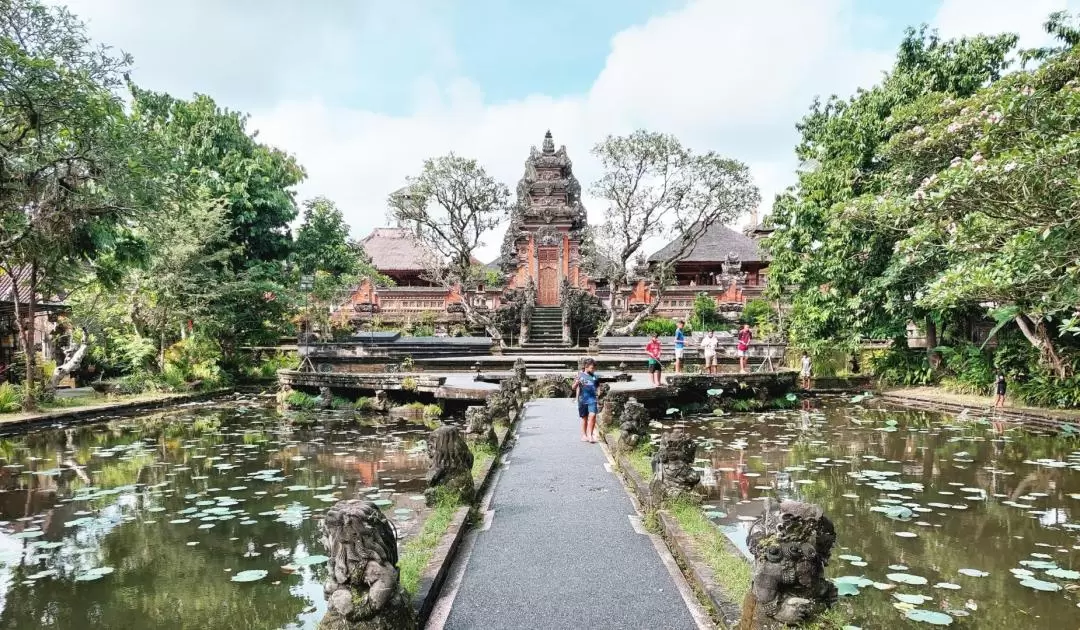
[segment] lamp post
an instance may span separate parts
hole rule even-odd
[[[307,322],[307,328],[311,325],[310,319],[311,315],[310,298],[310,293],[313,288],[313,276],[305,274],[306,275],[301,275],[299,287],[304,296],[304,300]],[[303,333],[311,332],[308,330],[303,331]]]

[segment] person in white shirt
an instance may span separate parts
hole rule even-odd
[[[808,390],[810,389],[811,366],[811,360],[806,351],[802,352],[801,365],[801,373],[803,389]]]
[[[715,335],[714,331],[710,330],[700,343],[700,346],[702,351],[706,369],[708,373],[712,374],[716,373],[717,363],[717,353],[718,339]]]

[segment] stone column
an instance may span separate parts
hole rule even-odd
[[[696,443],[691,437],[680,430],[676,429],[663,435],[659,447],[653,455],[652,462],[654,481],[659,482],[665,496],[671,496],[691,492],[700,480],[700,474],[692,467],[696,456]]]
[[[819,506],[791,500],[780,502],[770,498],[766,503],[765,511],[751,527],[747,540],[754,562],[751,590],[744,600],[740,630],[781,627],[809,622],[837,602],[837,589],[824,575],[836,537],[834,526]]]
[[[493,427],[494,419],[488,406],[468,406],[465,411],[466,429],[466,435],[474,444],[485,445],[494,450],[498,449],[498,439]]]
[[[431,461],[427,475],[428,488],[425,492],[426,505],[434,506],[439,488],[446,488],[449,492],[457,493],[463,503],[471,503],[475,492],[472,474],[473,456],[459,430],[455,426],[444,425],[433,431],[428,440],[428,453]]]
[[[327,612],[318,625],[319,630],[372,630],[415,629],[416,623],[409,600],[401,588],[399,581],[397,541],[394,528],[374,503],[361,500],[348,500],[339,502],[329,509],[322,526],[323,542],[329,557],[329,576],[324,586],[324,593],[328,603]]]
[[[647,436],[649,417],[644,405],[638,402],[635,398],[631,397],[625,403],[619,417],[619,427],[620,431],[619,446],[629,450],[636,448]]]

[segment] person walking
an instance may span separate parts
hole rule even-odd
[[[810,390],[811,366],[811,360],[807,352],[803,351],[801,359],[801,373],[803,388],[805,390]]]
[[[707,373],[712,374],[716,374],[717,364],[717,355],[718,339],[715,335],[714,331],[710,330],[700,343],[701,348]]]
[[[661,372],[662,368],[660,359],[661,355],[661,345],[657,333],[653,333],[650,340],[645,349],[648,356],[648,370],[652,384],[656,387],[661,386]]]
[[[597,442],[595,426],[598,409],[598,387],[599,377],[595,374],[596,364],[595,360],[591,358],[586,358],[572,388],[576,394],[578,405],[578,414],[582,421],[582,431],[581,440],[593,443]]]
[[[685,348],[685,337],[684,328],[685,324],[684,320],[678,320],[677,324],[677,328],[675,332],[674,351],[675,374],[681,373],[681,366]]]
[[[747,374],[747,360],[749,347],[753,336],[749,324],[744,323],[742,328],[738,334],[737,356],[739,357],[740,367],[740,373]]]
[[[1007,384],[1006,383],[1006,379],[1002,371],[998,371],[995,380],[995,389],[996,393],[995,408],[1003,408],[1005,404]]]

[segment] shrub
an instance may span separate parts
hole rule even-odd
[[[117,382],[117,391],[122,394],[130,395],[160,391],[164,388],[165,384],[153,375],[146,372],[140,372],[120,378]]]
[[[746,302],[744,306],[740,321],[754,326],[758,326],[770,322],[774,315],[773,309],[769,302],[763,299],[753,299]]]
[[[21,393],[17,387],[8,382],[0,383],[0,413],[10,413],[19,411],[21,408]]]
[[[933,382],[934,378],[933,372],[928,363],[925,350],[907,348],[905,339],[894,340],[894,345],[888,349],[870,357],[868,367],[871,373],[883,383],[889,385],[916,386],[928,385]]]
[[[676,321],[668,318],[660,317],[651,317],[643,320],[638,326],[635,331],[636,335],[650,336],[654,333],[661,336],[673,336],[677,328]]]
[[[404,378],[401,385],[402,390],[409,391],[415,391],[418,387],[418,383],[414,377],[409,376]]]
[[[699,326],[703,331],[720,323],[717,313],[715,300],[706,293],[702,292],[697,294],[693,302],[693,306],[690,320],[695,326]]]
[[[422,415],[425,420],[437,420],[441,418],[443,411],[442,407],[437,404],[428,404],[423,407]]]
[[[1062,379],[1046,375],[1038,375],[1025,380],[1017,382],[1010,387],[1010,391],[1018,401],[1024,404],[1043,407],[1072,408],[1080,408],[1080,375]]]

